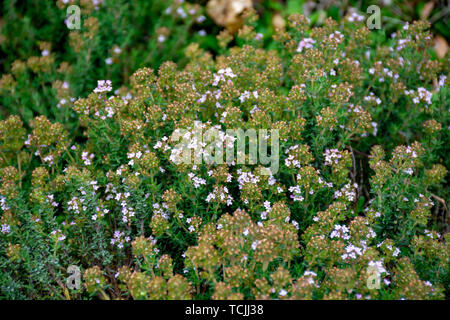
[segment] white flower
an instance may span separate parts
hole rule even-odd
[[[378,261],[370,261],[368,264],[368,266],[373,268],[376,269],[376,270],[378,274],[385,273],[387,274],[387,272],[383,265],[382,259]]]
[[[282,296],[286,296],[288,292],[286,290],[282,289],[279,291],[279,295]]]
[[[316,41],[311,38],[304,38],[304,39],[300,41],[298,47],[296,51],[300,53],[301,52],[302,52],[304,48],[308,49],[312,48],[314,43],[316,43]]]
[[[97,86],[94,90],[95,93],[99,93],[108,92],[112,91],[112,84],[110,80],[99,80]]]
[[[412,175],[413,173],[413,169],[412,168],[408,168],[404,170],[403,171],[403,172],[409,175]]]
[[[1,231],[3,234],[10,233],[10,226],[6,224],[2,224],[1,227]]]
[[[393,253],[392,255],[395,257],[397,257],[400,252],[399,248],[396,248]]]

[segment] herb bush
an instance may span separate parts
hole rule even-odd
[[[187,62],[184,68],[167,61],[157,69],[141,68],[130,77],[130,91],[114,93],[114,82],[100,81],[87,97],[77,99],[72,106],[78,116],[82,135],[72,135],[64,124],[38,115],[27,129],[17,115],[0,122],[0,228],[0,297],[12,299],[374,299],[444,299],[448,296],[449,280],[448,216],[446,179],[448,163],[448,63],[434,59],[427,22],[408,23],[392,39],[379,32],[369,31],[356,13],[340,25],[328,18],[322,27],[310,28],[305,16],[290,15],[288,26],[274,35],[274,49],[266,50],[254,29],[257,17],[250,10],[245,17],[247,22],[234,39],[237,46],[227,49],[232,37],[224,31],[217,38],[223,54],[215,57],[194,43],[186,51]],[[280,141],[280,166],[278,172],[263,176],[260,165],[210,164],[187,165],[176,162],[176,145],[170,138],[181,129],[190,131],[197,128],[279,129]],[[67,267],[75,264],[82,269],[82,286],[78,291],[66,288]],[[380,289],[370,289],[366,282],[374,267],[381,276]],[[198,147],[200,142],[192,139],[191,144]]]
[[[426,20],[431,24],[430,28],[434,35],[440,35],[448,40],[450,38],[449,21],[449,10],[446,1],[416,1],[394,0],[383,1],[375,0],[353,1],[344,1],[298,0],[286,0],[286,6],[288,10],[302,10],[303,14],[308,15],[312,22],[319,23],[328,16],[337,20],[341,19],[352,10],[357,10],[363,12],[371,5],[376,5],[380,8],[383,25],[383,29],[390,33],[403,25],[405,21],[411,22],[415,20]]]
[[[157,69],[161,63],[168,60],[175,61],[181,67],[188,61],[183,53],[190,42],[195,42],[215,55],[220,52],[215,36],[221,31],[208,16],[206,6],[210,1],[193,0],[189,2],[182,0],[154,1],[94,0],[63,0],[38,2],[29,0],[5,0],[0,8],[0,55],[2,59],[0,66],[0,120],[14,114],[20,115],[26,126],[34,116],[44,115],[53,121],[63,122],[73,134],[77,129],[77,117],[71,110],[73,102],[79,97],[85,97],[98,79],[111,79],[117,90],[127,83],[127,79],[138,68],[148,66]],[[277,1],[256,1],[252,2],[261,17],[255,29],[264,38],[264,47],[273,48],[271,39],[276,25],[283,25],[285,16],[290,13],[308,13],[312,25],[321,25],[325,17],[329,16],[339,21],[348,13],[357,10],[364,11],[373,1],[344,3],[334,2],[315,2],[299,0]],[[384,30],[390,33],[402,23],[423,16],[422,12],[427,11],[434,30],[448,39],[446,8],[439,2],[432,7],[419,3],[415,5],[401,2],[381,5]],[[67,8],[75,4],[81,8],[81,30],[69,30],[65,23]]]
[[[118,89],[136,69],[149,65],[155,68],[168,59],[184,63],[184,50],[191,40],[197,42],[205,48],[214,50],[217,46],[215,37],[206,33],[205,29],[212,33],[219,29],[207,18],[204,8],[200,5],[177,0],[161,1],[128,1],[122,0],[102,1],[80,0],[37,1],[25,0],[5,0],[0,7],[0,16],[4,19],[0,25],[0,53],[2,60],[0,67],[1,78],[0,83],[0,119],[4,119],[11,114],[19,114],[26,124],[35,116],[44,115],[50,119],[62,122],[72,130],[76,130],[76,119],[71,111],[72,103],[79,97],[85,97],[99,79],[107,78],[113,81]],[[80,9],[80,29],[70,30],[66,24],[67,8],[71,5],[78,5]]]

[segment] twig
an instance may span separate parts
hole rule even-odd
[[[432,193],[431,192],[431,196],[434,198],[438,201],[442,203],[446,212],[447,216],[449,214],[448,207],[447,209],[446,201],[440,197]]]
[[[52,266],[47,263],[45,264],[49,272],[52,277],[57,283],[61,288],[64,294],[66,292],[65,290],[66,288],[62,282],[56,275]],[[63,296],[61,295],[60,295],[61,297]]]

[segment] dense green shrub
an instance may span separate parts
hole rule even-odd
[[[77,298],[92,297],[123,299],[229,299],[233,298],[260,299],[443,299],[448,295],[449,279],[448,217],[446,179],[448,163],[448,91],[446,66],[431,57],[429,26],[423,21],[407,25],[393,38],[368,30],[358,18],[340,25],[328,18],[323,26],[311,29],[305,16],[292,15],[286,28],[274,36],[274,50],[266,50],[254,29],[256,17],[249,11],[246,24],[238,33],[236,43],[241,45],[225,50],[230,36],[222,32],[218,41],[223,47],[223,54],[216,57],[192,43],[186,51],[187,64],[182,68],[171,62],[164,62],[157,71],[142,67],[130,77],[130,89],[114,93],[114,82],[102,79],[89,95],[72,103],[84,135],[74,137],[61,123],[49,121],[44,115],[34,118],[28,131],[17,115],[0,122],[0,201],[1,207],[0,286],[1,298]],[[270,175],[263,175],[259,164],[188,165],[177,161],[179,146],[171,138],[181,130],[207,129],[215,127],[227,143],[226,129],[278,129],[280,140],[280,169]],[[76,264],[84,270],[81,290],[66,289],[67,267]],[[369,289],[367,282],[373,269],[381,274],[381,289]],[[207,152],[193,136],[189,146]]]
[[[2,60],[0,67],[0,120],[12,114],[20,115],[26,126],[34,116],[45,115],[50,119],[62,122],[72,132],[76,130],[77,117],[71,110],[73,101],[84,96],[95,85],[97,80],[107,78],[113,81],[117,89],[126,84],[130,75],[139,68],[148,66],[157,69],[162,62],[170,60],[183,67],[187,61],[184,52],[190,42],[195,42],[214,54],[221,53],[215,37],[221,30],[207,16],[205,6],[208,1],[193,0],[188,3],[183,0],[153,1],[135,1],[113,0],[102,1],[82,0],[35,1],[27,0],[5,0],[0,8],[0,53]],[[367,7],[377,1],[322,2],[290,0],[284,1],[267,0],[253,2],[261,17],[255,30],[264,38],[264,47],[272,48],[274,44],[271,40],[276,25],[285,24],[283,18],[289,13],[309,12],[312,25],[321,25],[328,15],[339,21],[351,10],[365,11]],[[421,17],[424,10],[429,12],[428,16],[433,23],[433,31],[440,32],[444,37],[449,38],[445,10],[440,3],[435,4],[430,12],[422,2],[415,5],[400,1],[381,4],[383,30],[389,34],[406,21]],[[67,28],[65,21],[68,5],[79,5],[81,9],[81,30],[71,30]]]
[[[86,92],[96,85],[97,79],[108,78],[120,87],[136,69],[149,65],[157,67],[165,60],[174,60],[184,64],[184,50],[190,41],[199,42],[204,48],[213,49],[217,47],[215,37],[206,33],[205,29],[213,32],[218,28],[208,19],[202,6],[181,1],[126,1],[122,0],[106,1],[76,0],[40,1],[21,1],[10,0],[2,2],[0,14],[4,19],[0,35],[2,87],[0,99],[1,119],[10,114],[20,114],[26,123],[36,115],[45,115],[51,119],[63,122],[72,129],[76,119],[70,111],[74,99],[86,96]],[[81,12],[81,29],[70,30],[65,22],[68,7],[73,4],[79,5]]]
[[[383,24],[383,28],[388,34],[403,26],[404,22],[411,22],[417,20],[427,20],[431,25],[431,30],[434,35],[440,35],[450,40],[450,31],[448,27],[449,22],[448,9],[448,4],[444,1],[421,1],[389,0],[383,1],[375,0],[353,1],[345,1],[297,0],[286,0],[286,6],[298,11],[301,7],[303,13],[309,16],[313,23],[321,23],[327,16],[339,20],[345,17],[351,10],[355,10],[365,12],[368,7],[372,5],[376,5],[380,8]]]

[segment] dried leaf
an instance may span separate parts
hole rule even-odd
[[[284,19],[281,15],[282,14],[276,14],[273,16],[272,23],[275,29],[283,29],[285,27],[286,23]]]
[[[435,3],[431,1],[427,3],[426,3],[423,8],[421,12],[420,16],[422,20],[427,20],[431,13],[434,8]]]
[[[442,36],[438,35],[434,38],[434,47],[437,54],[439,58],[442,58],[447,54],[448,50],[448,45],[446,40]]]
[[[233,33],[237,31],[241,26],[243,22],[241,15],[245,9],[252,8],[252,0],[210,0],[207,5],[207,11],[216,24],[226,27],[229,31]]]

